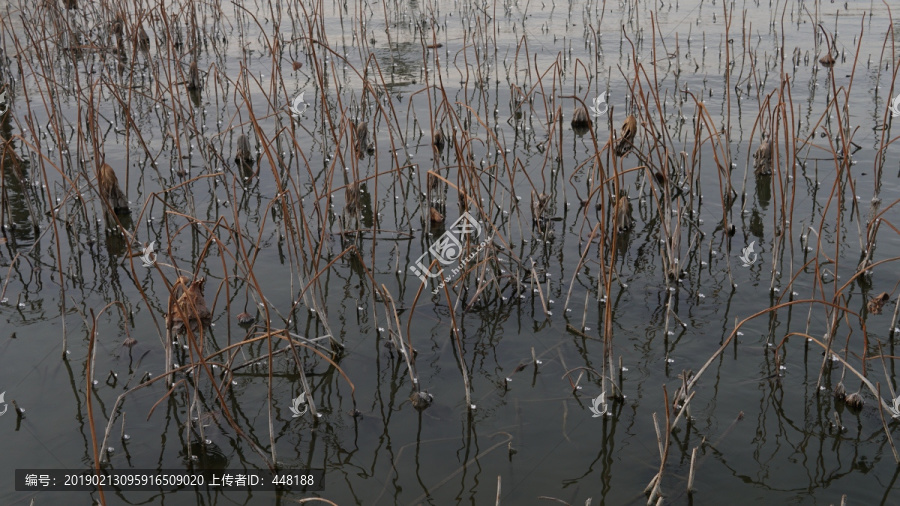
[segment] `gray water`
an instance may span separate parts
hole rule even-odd
[[[639,504],[662,463],[655,425],[664,433],[683,370],[701,371],[688,412],[672,429],[660,483],[664,504],[798,504],[895,504],[898,468],[889,440],[900,427],[860,380],[862,370],[889,406],[896,382],[897,214],[900,153],[891,119],[899,34],[884,3],[741,2],[423,2],[242,4],[184,2],[129,6],[122,51],[115,48],[113,5],[95,4],[77,10],[4,2],[2,83],[9,99],[0,130],[10,149],[3,162],[3,234],[0,240],[0,389],[9,408],[0,418],[0,503],[42,505],[72,498],[110,504],[287,504],[316,495],[338,504],[494,504],[534,504],[551,497],[570,504]],[[192,489],[162,491],[16,492],[14,469],[90,469],[99,458],[104,469],[325,469],[319,492]],[[468,210],[482,229],[472,271],[433,294],[409,268]],[[188,337],[175,337],[175,388],[167,395],[165,347],[169,289],[179,275],[203,278],[212,324],[202,334],[203,367]],[[101,156],[114,168],[130,203],[131,216],[107,221],[95,177]],[[754,177],[754,154],[777,111],[787,111],[791,124],[779,123],[780,158],[774,175]],[[633,207],[634,227],[613,236],[611,205],[615,172]],[[586,133],[569,125],[578,99],[589,107],[604,92],[607,104]],[[635,148],[622,159],[611,154],[627,115],[639,118]],[[429,225],[428,170],[447,179],[435,202],[447,225]],[[365,120],[374,151],[357,157],[348,120]],[[299,359],[317,411],[293,417],[292,401],[304,391]],[[233,161],[240,134],[248,134],[255,159],[245,171]],[[840,381],[865,401],[857,411],[830,393]],[[532,225],[532,193],[549,195],[545,218]],[[200,93],[186,91],[189,63],[196,58],[202,81]],[[346,184],[361,180],[359,213],[348,210]],[[414,372],[392,342],[392,333],[414,348]],[[419,412],[409,400],[417,390],[433,395],[433,404]],[[442,154],[432,148],[432,131],[440,127],[450,139]],[[129,34],[140,23],[151,37],[148,53]],[[867,310],[867,302],[884,291],[889,297],[880,316]],[[142,247],[156,241],[155,266],[142,266]],[[834,329],[833,353],[820,378],[829,327]],[[590,408],[596,398],[607,398],[608,413],[595,418]],[[836,50],[833,68],[818,64],[830,42]],[[692,450],[697,451],[693,494],[687,488]],[[871,272],[857,275],[866,249],[872,252]],[[255,327],[239,326],[237,314],[255,315]],[[284,353],[286,331],[300,344]],[[677,257],[677,275],[668,278],[666,265]],[[740,260],[753,242],[752,263]]]

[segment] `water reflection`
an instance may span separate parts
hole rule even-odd
[[[897,480],[882,462],[889,449],[869,392],[863,412],[851,414],[827,395],[833,382],[856,379],[833,363],[817,381],[824,354],[807,340],[838,335],[831,350],[856,365],[890,336],[884,316],[853,317],[872,290],[891,292],[880,275],[840,288],[855,272],[861,249],[889,258],[900,244],[889,231],[868,242],[876,211],[897,200],[889,171],[850,169],[896,155],[896,147],[874,137],[848,159],[830,152],[859,118],[829,104],[836,86],[853,96],[846,110],[877,109],[866,94],[850,93],[849,62],[839,58],[831,73],[816,65],[816,24],[832,15],[844,34],[857,29],[835,5],[801,16],[787,9],[784,27],[751,9],[731,12],[734,6],[630,4],[487,9],[470,3],[385,2],[382,13],[351,6],[189,4],[176,15],[152,9],[123,17],[121,38],[103,8],[76,13],[98,28],[59,38],[70,50],[45,55],[40,41],[15,49],[34,65],[19,78],[16,117],[3,116],[3,210],[12,254],[26,251],[5,279],[11,293],[38,291],[33,307],[62,318],[33,324],[34,340],[14,340],[0,355],[2,379],[25,377],[24,365],[44,358],[48,341],[67,336],[69,389],[61,389],[51,367],[22,388],[41,412],[23,423],[42,438],[71,441],[52,460],[13,440],[8,453],[39,467],[54,459],[75,467],[95,459],[90,430],[128,431],[132,438],[107,456],[112,467],[325,467],[327,486],[323,496],[342,503],[496,503],[531,503],[538,496],[619,504],[635,500],[661,466],[656,427],[665,432],[684,371],[704,368],[689,415],[672,429],[661,482],[666,501],[726,502],[739,495],[767,501],[833,502],[832,491],[853,491],[862,502],[893,499],[871,485]],[[796,126],[797,180],[754,177],[739,165],[757,145],[752,137],[777,72],[794,94],[778,105]],[[99,139],[120,167],[130,167],[126,193],[135,196],[133,216],[111,217],[100,234],[100,207],[78,163]],[[212,327],[200,338],[172,338],[164,324],[170,293],[166,281],[183,274],[207,278]],[[477,217],[486,244],[466,262],[439,247],[455,220],[467,211]],[[609,89],[609,115],[572,130],[576,96],[585,101]],[[81,330],[91,311],[114,302],[95,325],[100,351],[88,359]],[[79,202],[66,201],[71,219],[52,224],[43,209],[78,186]],[[122,380],[92,385],[93,421],[84,405],[87,370],[116,372]],[[422,282],[408,268],[424,255],[452,279]],[[293,417],[290,402],[306,390],[321,416]],[[146,268],[132,256],[151,240],[160,245],[158,264]],[[763,27],[758,41],[724,25],[722,16]],[[766,257],[747,269],[737,259],[751,238]],[[608,417],[592,418],[590,399],[615,394]],[[698,448],[697,495],[685,492],[691,451]],[[181,491],[164,497],[175,505],[218,499]],[[884,34],[887,16],[871,18],[865,34]],[[427,391],[430,407],[416,411],[409,395]],[[864,218],[872,190],[885,204]],[[150,47],[123,34],[149,29]],[[125,361],[124,329],[139,338]],[[71,143],[44,141],[49,124]],[[302,115],[289,111],[299,92],[307,95]],[[809,297],[818,302],[769,310],[779,304]],[[239,326],[236,315],[257,315],[251,326]],[[211,70],[200,85],[192,75],[197,67]],[[57,422],[74,409],[79,426]],[[79,106],[88,97],[105,97],[92,108]],[[631,205],[635,223],[620,219]],[[222,499],[250,504],[244,495]],[[865,38],[865,51],[882,47]]]

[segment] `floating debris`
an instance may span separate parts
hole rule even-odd
[[[116,50],[120,58],[125,58],[124,37],[124,28],[125,22],[122,14],[118,14],[110,26],[110,33],[116,38]]]
[[[433,135],[433,139],[432,143],[434,147],[440,155],[443,151],[446,143],[445,135],[441,130],[437,130]]]
[[[874,315],[878,315],[882,314],[883,307],[889,300],[890,296],[886,291],[880,294],[869,300],[867,307],[869,313]]]
[[[347,213],[351,215],[356,215],[360,209],[360,204],[361,192],[359,182],[355,182],[346,186],[345,193],[346,204],[345,206]]]
[[[415,392],[410,396],[410,400],[412,404],[417,410],[421,411],[429,407],[432,403],[434,398],[432,394],[424,391],[418,391],[420,392]]]
[[[840,382],[834,387],[833,396],[840,401],[844,401],[847,397],[846,390],[842,382]]]
[[[369,131],[367,123],[363,122],[355,123],[351,121],[351,125],[355,136],[354,145],[357,155],[360,159],[364,158],[367,153],[370,154],[374,153],[374,145],[368,143]]]
[[[531,197],[531,207],[533,226],[536,226],[539,230],[543,230],[543,223],[548,219],[548,207],[550,199],[550,196],[543,192],[538,194],[532,190]]]
[[[616,225],[619,232],[624,232],[630,230],[634,225],[634,220],[632,216],[632,206],[627,195],[627,190],[621,189],[614,209],[616,220]]]
[[[855,410],[859,410],[863,408],[864,402],[862,396],[858,393],[852,393],[847,395],[844,401],[848,407]]]
[[[664,186],[668,183],[668,179],[667,175],[663,172],[659,170],[654,172],[654,177],[657,182],[660,186]]]
[[[773,154],[771,139],[766,138],[754,154],[754,172],[756,176],[767,176],[772,174],[773,170],[773,162],[772,158]]]
[[[168,328],[179,333],[184,333],[188,327],[195,333],[202,327],[208,326],[211,320],[211,315],[204,298],[205,279],[201,278],[191,281],[187,276],[180,276],[173,286],[173,290],[169,300],[169,306],[170,310],[167,319]],[[177,294],[177,300],[173,301]]]
[[[189,91],[199,91],[202,87],[202,82],[200,76],[199,68],[196,60],[191,62],[189,70],[188,82],[187,86]]]
[[[576,108],[571,121],[571,125],[574,131],[580,134],[584,133],[591,128],[592,124],[589,113],[583,105]]]
[[[134,43],[140,51],[145,53],[149,53],[150,49],[150,38],[144,27],[139,25],[135,33],[134,38]]]
[[[618,142],[616,146],[616,155],[620,157],[624,157],[630,152],[633,147],[633,143],[637,132],[637,122],[634,115],[629,115],[626,119],[621,128]]]
[[[115,172],[109,164],[103,162],[98,172],[98,185],[101,196],[106,200],[112,210],[116,214],[126,214],[130,213],[127,199],[121,189]]]
[[[438,225],[444,223],[444,216],[434,207],[430,207],[430,222],[434,225]]]
[[[248,137],[246,134],[241,134],[237,142],[237,147],[234,161],[242,168],[246,168],[250,167],[254,164],[255,160],[252,154]]]

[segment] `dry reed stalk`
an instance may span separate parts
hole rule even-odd
[[[695,467],[698,447],[692,449],[690,462],[689,469],[689,474],[687,484],[687,491],[689,494],[693,493],[694,489]]]
[[[899,297],[894,306],[894,311],[892,317],[891,322],[888,327],[889,336],[894,337],[896,333],[900,333],[897,329],[898,316],[900,316],[900,299]]]
[[[393,298],[386,286],[382,284],[381,289],[381,293],[385,305],[386,319],[394,330],[389,329],[389,337],[399,352],[406,362],[413,385],[418,390],[421,388],[417,371],[415,367],[415,352],[411,342],[411,335],[407,335],[408,342],[404,342],[401,332],[401,328],[397,309]]]
[[[85,391],[88,416],[88,421],[90,429],[93,454],[93,466],[94,472],[99,478],[101,470],[101,459],[97,443],[97,436],[93,413],[92,391],[94,391],[93,378],[93,373],[97,332],[97,320],[92,307],[90,313],[92,322],[87,354],[89,361],[86,371],[86,387]],[[103,488],[101,485],[98,489],[101,504],[106,505]],[[16,411],[19,411],[18,406],[16,406]]]
[[[719,150],[725,152],[728,148],[715,137],[711,130],[707,135],[702,132],[703,121],[709,118],[708,112],[701,112],[702,119],[695,123],[699,126],[696,130],[693,151],[690,146],[684,148],[692,153],[688,155],[685,151],[685,160],[691,159],[691,164],[685,163],[687,173],[682,180],[678,168],[671,162],[675,158],[669,150],[675,149],[675,143],[671,142],[673,134],[680,143],[678,127],[671,128],[666,121],[658,121],[657,117],[653,117],[647,112],[640,112],[641,124],[656,125],[646,127],[647,135],[642,137],[648,145],[642,150],[647,152],[646,156],[642,153],[634,153],[641,159],[641,163],[647,162],[646,167],[638,170],[647,173],[640,176],[641,186],[637,198],[645,197],[643,182],[648,179],[643,176],[648,175],[657,179],[658,185],[651,185],[653,199],[648,199],[651,204],[639,208],[642,214],[648,211],[653,212],[652,206],[656,204],[659,215],[665,214],[667,219],[659,221],[660,233],[665,245],[661,248],[661,254],[664,259],[665,265],[664,269],[667,282],[671,282],[678,277],[680,264],[675,258],[679,257],[686,258],[699,251],[696,246],[700,241],[693,242],[685,252],[680,246],[682,242],[682,222],[687,222],[695,211],[701,212],[699,205],[695,208],[692,199],[689,204],[679,195],[681,184],[686,181],[691,185],[684,191],[693,195],[694,191],[699,194],[700,169],[701,163],[707,161],[700,158],[699,151],[708,147],[703,145],[710,142],[714,144],[713,149],[717,154],[717,164],[722,163],[719,167],[727,166],[731,159],[722,155]],[[281,212],[281,216],[285,218],[284,237],[288,238],[285,242],[288,246],[286,250],[290,260],[292,272],[297,271],[302,272],[298,276],[302,287],[302,291],[298,299],[313,293],[312,300],[307,302],[308,307],[318,307],[324,310],[327,293],[323,288],[328,288],[324,284],[320,285],[318,281],[319,276],[327,277],[329,272],[333,272],[331,263],[325,267],[318,263],[323,253],[328,254],[328,247],[322,245],[327,237],[329,227],[325,224],[324,215],[331,198],[340,188],[335,185],[332,179],[333,171],[321,186],[317,185],[311,189],[310,195],[315,195],[316,204],[313,213],[309,213],[309,207],[305,208],[300,204],[303,193],[298,189],[302,186],[302,182],[292,178],[290,171],[280,172],[286,167],[297,168],[289,162],[281,166],[279,157],[281,154],[272,149],[272,153],[268,152],[270,146],[278,146],[281,141],[279,137],[269,137],[266,132],[269,127],[264,116],[253,116],[250,122],[251,129],[256,132],[261,144],[266,151],[263,159],[278,160],[279,165],[272,163],[273,172],[286,179],[275,183],[279,198],[279,202],[271,201],[269,207],[274,213]],[[588,203],[595,194],[603,196],[599,199],[600,214],[603,218],[595,224],[588,222],[587,212],[585,215],[585,231],[591,230],[590,238],[586,239],[589,246],[584,248],[585,255],[590,249],[593,254],[593,247],[597,244],[597,252],[601,273],[597,278],[596,290],[585,290],[585,298],[594,293],[600,298],[604,298],[605,301],[612,301],[617,293],[612,284],[617,277],[615,266],[616,250],[613,246],[617,232],[621,225],[621,219],[624,214],[619,211],[625,207],[624,202],[620,204],[621,198],[615,199],[609,199],[606,195],[620,195],[623,190],[622,186],[627,182],[622,176],[625,171],[621,171],[617,163],[609,163],[609,159],[617,146],[612,142],[597,150],[596,156],[592,155],[590,161],[584,163],[584,167],[588,167],[585,172],[594,180],[589,184],[589,192]],[[512,217],[525,218],[526,211],[523,206],[516,206],[514,202],[508,207],[502,199],[503,195],[495,192],[495,186],[491,186],[493,181],[486,182],[486,176],[506,170],[510,183],[515,183],[521,188],[522,177],[529,178],[528,172],[534,172],[534,167],[517,160],[513,162],[507,161],[507,157],[503,155],[491,159],[487,158],[483,166],[479,167],[475,159],[464,159],[463,152],[478,152],[473,147],[484,141],[484,136],[479,137],[479,134],[466,132],[459,134],[463,141],[451,143],[458,157],[457,165],[452,170],[454,174],[459,173],[458,185],[453,187],[462,194],[462,205],[467,209],[475,206],[481,211],[487,210],[486,215],[495,212],[508,211]],[[479,117],[481,109],[476,108],[473,114],[470,110],[470,116],[466,118],[455,116],[456,112],[447,105],[450,101],[446,100],[446,92],[443,86],[428,80],[435,77],[440,79],[440,73],[430,74],[426,72],[426,87],[435,93],[426,92],[425,95],[429,96],[429,108],[433,99],[432,95],[437,95],[438,107],[437,111],[429,110],[429,116],[433,120],[445,112],[440,107],[446,107],[451,110],[445,113],[450,117],[450,124],[454,127],[465,131],[467,125],[473,128],[479,124],[489,128],[493,127],[494,123],[489,119]],[[166,105],[167,110],[174,116],[173,130],[177,138],[182,139],[173,141],[180,156],[189,154],[184,142],[184,136],[193,134],[201,131],[195,126],[195,121],[191,113],[185,109],[181,109],[182,105],[177,103],[171,106]],[[522,103],[527,104],[528,99],[534,100],[535,97],[543,97],[546,113],[548,117],[554,114],[553,107],[547,107],[547,97],[551,97],[550,102],[554,102],[552,98],[555,94],[557,85],[556,81],[567,77],[567,71],[562,60],[558,60],[552,70],[548,70],[544,76],[539,76],[539,79],[547,76],[554,81],[553,90],[543,90],[544,83],[538,82],[521,94],[525,98]],[[380,127],[379,136],[385,131],[386,140],[390,141],[393,148],[396,148],[396,152],[405,153],[413,153],[401,145],[400,149],[394,144],[395,140],[402,137],[400,132],[401,128],[398,121],[391,119],[392,115],[396,118],[393,104],[379,109],[376,113],[376,117],[368,119]],[[776,230],[779,225],[787,239],[791,236],[789,228],[784,225],[791,222],[792,205],[785,202],[787,198],[792,198],[797,185],[784,184],[784,178],[779,176],[776,166],[772,184],[780,188],[784,186],[786,190],[777,197],[777,205],[781,208],[780,213],[773,221],[777,219]],[[655,79],[643,79],[643,85],[635,84],[631,89],[636,102],[643,101],[644,109],[638,108],[643,111],[651,111],[653,107],[646,107],[649,99],[657,99],[660,90],[659,81]],[[771,130],[773,144],[772,148],[775,159],[779,159],[779,149],[787,150],[786,159],[791,160],[795,159],[790,150],[794,149],[795,140],[793,136],[793,128],[782,130],[784,137],[779,136],[777,130]],[[547,160],[552,160],[553,156],[561,156],[564,147],[562,134],[561,121],[555,126],[550,127],[551,133],[541,149],[547,149]],[[547,174],[543,180],[544,186],[529,180],[532,188],[540,188],[554,196],[555,201],[561,205],[564,201],[558,192],[557,183],[553,176],[549,176],[552,170],[556,170],[557,166],[551,161],[546,163],[541,169],[546,169]],[[308,147],[294,139],[286,143],[300,153],[297,158],[299,167],[306,170],[312,180],[318,177],[310,168],[311,160],[307,160]],[[250,267],[243,273],[248,279],[253,277],[252,263],[255,258],[254,248],[258,250],[261,242],[258,237],[254,240],[247,241],[247,245],[252,247],[244,247],[243,256],[234,262],[246,262]],[[246,232],[239,231],[237,205],[232,208],[235,212],[234,224],[218,223],[219,230],[228,230],[233,239],[239,238],[242,242],[255,233],[251,230]],[[475,70],[478,66],[489,62],[489,58],[484,57],[484,53],[476,53],[476,59],[467,63],[466,72],[472,72],[472,80],[482,82],[486,76],[480,69]],[[406,174],[397,167],[384,171],[377,169],[379,160],[374,159],[370,162],[376,168],[372,177],[376,183],[386,175],[405,182]],[[481,106],[490,107],[490,88],[480,85],[474,89],[468,89],[472,85],[466,82],[466,90],[470,92],[467,97],[472,96],[475,101],[482,100]],[[789,88],[786,91],[788,99],[779,99],[778,105],[772,106],[777,110],[787,111],[778,117],[783,119],[782,124],[789,125],[796,125],[799,121],[788,121],[786,114],[792,114],[794,107],[789,102]],[[317,41],[306,41],[296,44],[299,46],[303,44],[320,44],[325,47],[325,51],[334,56],[334,52],[327,47],[328,43],[320,27],[308,30],[310,39],[317,37]],[[399,190],[387,190],[380,193],[376,190],[373,194],[373,201],[377,207],[379,201],[383,202],[389,198],[394,197],[388,192],[393,191],[407,198],[414,192],[404,193],[408,190],[404,188]],[[330,69],[323,65],[317,70],[314,78],[321,84],[336,76],[334,64]],[[534,69],[529,63],[528,68],[518,69],[519,62],[519,56],[517,51],[517,57],[514,61],[517,71],[512,75],[519,75],[518,70],[522,70],[522,75],[527,75],[529,79],[533,79],[532,74],[536,75],[540,74],[535,63]],[[370,265],[374,265],[375,249],[374,241],[372,241],[372,261],[362,262],[365,275],[371,282],[373,286],[377,286],[370,270]],[[611,353],[612,337],[612,331],[604,330],[604,353],[610,362],[613,358]],[[483,33],[478,35],[466,35],[467,41],[463,46],[468,49],[482,41],[487,45],[488,41]],[[123,100],[119,91],[112,91],[123,107],[131,107],[138,110],[137,104],[129,93]],[[516,290],[522,276],[517,272],[509,272],[504,278],[511,281],[506,289]],[[509,234],[513,225],[496,225],[497,242],[506,242],[507,238],[501,236]],[[807,268],[817,276],[824,271],[823,262],[818,260],[811,263],[805,264],[801,270]],[[490,133],[488,136],[491,149],[509,146],[509,142],[501,143],[502,137]],[[669,315],[677,319],[673,304],[677,303],[677,298],[668,297],[669,306],[666,310],[666,331],[668,328]],[[263,90],[261,94],[270,104],[274,103],[273,110],[277,110],[279,106],[279,100],[275,98],[271,90]],[[177,198],[178,190],[191,191],[195,190],[196,181],[183,187],[169,191],[167,197],[173,196]],[[871,242],[869,236],[866,237],[866,250],[873,250],[876,228],[871,229]],[[722,226],[724,230],[734,231],[735,227],[730,218],[726,219],[724,212]],[[348,165],[352,166],[354,181],[360,181],[366,179],[358,177],[358,167],[355,161],[350,160]],[[170,49],[181,46],[168,36],[165,40],[170,40],[169,57],[174,61],[175,52]],[[605,322],[612,322],[615,315],[612,307],[608,310],[603,310]],[[191,27],[192,33],[189,38],[192,43],[198,38],[196,21],[191,21]],[[126,135],[140,135],[138,129],[130,122],[126,127]],[[429,174],[427,183],[429,194],[432,193],[433,185],[438,183],[441,179],[433,178]],[[409,216],[415,214],[405,209],[400,209],[398,221],[406,220]],[[519,46],[525,47],[525,55],[520,58],[524,61],[529,61],[531,55],[527,52],[527,41],[524,37]],[[380,82],[367,82],[365,86],[379,87],[386,84],[388,80],[382,76]],[[579,262],[579,266],[573,276],[573,282],[569,288],[570,293],[574,284],[575,274],[584,274],[589,270],[581,268],[583,262]],[[829,326],[833,328],[841,322],[840,313],[836,313],[835,318],[830,318]],[[483,293],[486,284],[482,279],[478,279],[476,287],[476,293]],[[334,141],[339,135],[324,143],[324,150],[330,150],[338,142]],[[280,49],[278,39],[268,45],[274,55]],[[612,166],[616,174],[608,179],[602,175]],[[274,315],[278,314],[272,304],[266,302],[265,308],[266,315],[271,309]],[[337,158],[330,170],[336,167],[340,170],[340,165],[344,162],[344,158]],[[339,107],[340,114],[333,114],[334,110],[326,112],[329,116],[340,117],[344,112],[344,107]],[[251,98],[257,99],[260,95],[253,96],[249,94],[243,98],[245,103],[252,104]],[[234,192],[232,196],[232,202],[236,204],[241,201],[241,197],[237,196],[240,192]],[[431,207],[446,212],[446,210],[433,204],[424,206],[421,209],[428,209],[430,214]],[[462,287],[461,291],[468,289],[472,284],[461,283],[458,285],[454,285],[454,289]],[[814,289],[817,293],[821,292],[824,299],[824,286],[818,283]],[[261,358],[268,361],[278,352],[270,349],[269,354]],[[160,74],[154,74],[154,79],[164,84],[166,78]],[[836,293],[833,302],[837,304],[839,298],[846,297],[847,293]],[[773,252],[772,256],[773,278],[774,284],[775,268],[777,261]],[[775,250],[781,244],[777,238],[768,250]],[[192,210],[190,220],[198,220],[203,218],[197,215],[196,211]],[[271,412],[272,384],[270,380],[269,385],[270,413]],[[790,251],[790,246],[787,247],[788,262],[793,262]],[[254,287],[261,299],[264,298],[262,289]],[[148,27],[154,33],[161,33],[153,28],[154,24],[152,20]],[[273,20],[280,18],[281,14],[274,14],[267,17]],[[587,316],[587,301],[581,329],[584,330],[584,320]],[[795,176],[799,175],[795,165],[790,169]],[[827,245],[823,242],[816,245],[817,249],[822,249]],[[533,108],[528,112],[538,116],[540,112]],[[665,62],[666,58],[654,58],[654,62]],[[842,184],[850,180],[846,175],[842,175]],[[411,185],[415,191],[421,190],[421,185]],[[313,23],[313,21],[308,17],[300,23]],[[272,77],[273,84],[278,81],[277,77],[273,72]],[[167,238],[170,242],[177,237],[177,233]],[[376,224],[373,228],[373,233],[380,233]],[[606,163],[601,163],[601,156],[607,156]],[[529,240],[534,236],[524,232],[522,236],[527,236]],[[451,305],[448,295],[448,307],[457,307],[456,303]],[[201,408],[199,404],[193,404],[192,410]],[[388,124],[386,130],[381,130],[384,121]],[[834,102],[834,109],[840,108],[840,103]],[[485,260],[478,265],[485,266],[490,262]],[[465,271],[475,273],[478,269],[472,268]],[[542,299],[545,295],[542,289],[538,286]],[[291,20],[295,27],[300,26],[296,20]],[[302,125],[298,125],[297,133],[301,133]],[[727,172],[721,172],[721,168],[719,173],[727,178]],[[510,196],[514,198],[514,190],[509,190]],[[440,95],[444,95],[444,101],[440,104]],[[469,53],[465,58],[471,58],[471,54],[468,50],[464,53]],[[437,147],[436,142],[432,138],[432,146]],[[510,238],[509,242],[516,246],[515,241]],[[737,78],[738,86],[744,82]],[[839,146],[831,151],[838,153]],[[325,314],[319,309],[315,309],[321,315]],[[601,373],[605,383],[606,373]],[[642,90],[634,91],[641,86],[645,86]],[[322,105],[326,109],[334,105]],[[734,256],[729,248],[728,256]],[[218,388],[226,388],[225,382]],[[478,203],[483,197],[485,204]],[[794,269],[784,268],[787,273]],[[456,330],[458,337],[463,331]],[[657,29],[651,30],[655,37]],[[400,19],[399,15],[391,19],[396,20]],[[680,55],[676,46],[675,55]],[[664,71],[665,66],[661,64],[661,71]],[[547,297],[551,291],[548,285]],[[269,322],[269,318],[265,316],[264,321]],[[259,238],[264,234],[260,229]],[[676,56],[675,61],[680,60],[680,56]],[[372,67],[377,69],[377,61]],[[135,93],[136,97],[140,97],[141,93]],[[313,278],[308,284],[305,280]],[[291,315],[284,316],[286,321]],[[213,87],[211,78],[209,87]],[[604,231],[598,234],[594,233],[600,230]],[[586,332],[581,332],[583,336],[587,336]],[[460,359],[464,365],[466,359]],[[341,60],[336,60],[338,67]],[[758,81],[765,81],[761,76]],[[189,228],[196,228],[192,223]],[[607,302],[606,307],[613,306]],[[126,184],[126,188],[134,186]],[[242,208],[240,212],[244,212],[246,208]],[[161,53],[165,50],[160,46]],[[433,123],[430,130],[434,131]],[[306,5],[300,7],[306,10]],[[323,91],[328,86],[322,86]],[[678,102],[683,102],[679,96]],[[479,267],[483,272],[485,267]],[[271,420],[270,416],[270,434],[271,432]],[[315,65],[322,65],[318,61]],[[196,399],[196,390],[193,391]],[[321,132],[326,132],[324,127]],[[187,225],[183,230],[188,230]],[[408,330],[406,335],[411,335]],[[710,241],[710,247],[712,247],[712,241]],[[779,313],[784,309],[778,309]],[[204,357],[207,361],[210,357]],[[620,370],[621,368],[621,356],[620,358]],[[305,68],[314,67],[309,65]],[[254,76],[250,75],[251,81]],[[520,267],[516,266],[513,271]],[[126,121],[133,121],[127,118]],[[835,273],[839,272],[834,268]],[[327,317],[324,322],[327,324]],[[235,352],[239,351],[234,347]],[[356,151],[359,152],[358,145]],[[306,154],[302,150],[307,150]],[[385,163],[382,159],[380,163]],[[514,189],[514,185],[509,185]],[[610,204],[614,205],[610,209]],[[496,206],[496,211],[492,208]],[[171,223],[167,221],[167,226]],[[229,226],[234,228],[229,230]],[[514,253],[510,253],[511,258]],[[785,292],[789,291],[785,287]],[[412,321],[410,316],[410,326]],[[893,324],[891,329],[893,333]]]
[[[664,472],[671,441],[671,435],[673,430],[682,416],[686,413],[688,407],[696,392],[691,392],[673,418],[670,413],[669,398],[665,385],[663,385],[663,393],[665,404],[666,424],[664,432],[661,432],[655,411],[652,416],[656,432],[658,449],[660,454],[660,466],[657,473],[645,488],[644,493],[649,493],[648,504],[652,504],[656,498],[662,499],[661,483]]]
[[[880,417],[882,424],[884,430],[896,464],[900,465],[900,456],[895,446],[891,432],[888,427],[884,414],[884,405],[880,401],[878,404]],[[881,398],[881,384],[876,382],[876,388],[878,397]],[[893,390],[890,395],[893,395]]]

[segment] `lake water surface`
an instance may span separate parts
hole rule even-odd
[[[890,417],[897,385],[897,300],[900,281],[900,144],[892,124],[900,118],[900,35],[884,2],[646,2],[551,1],[163,2],[108,3],[0,2],[2,176],[0,258],[0,403],[1,504],[44,505],[71,500],[101,504],[292,504],[309,496],[347,504],[586,504],[685,504],[884,504],[900,502],[896,451],[900,420]],[[15,469],[90,469],[323,469],[322,491],[197,488],[79,492],[15,491]],[[181,275],[187,284],[202,278],[210,325],[183,336],[168,328]],[[96,174],[104,161],[115,171],[131,213],[113,216]],[[582,104],[593,125],[583,130],[569,124]],[[623,144],[622,123],[634,114],[637,135]],[[243,134],[251,147],[247,163],[234,160]],[[758,150],[766,138],[773,147],[768,171]],[[834,65],[819,63],[831,51]]]

